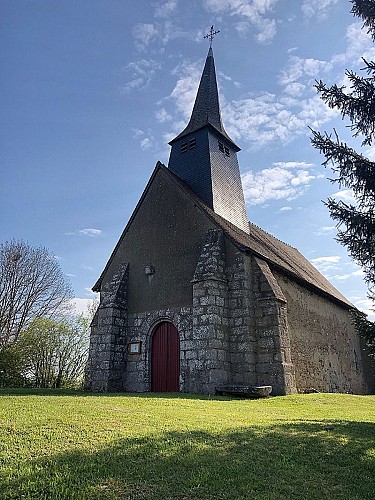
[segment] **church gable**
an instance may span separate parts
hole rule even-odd
[[[129,263],[129,299],[128,306],[130,312],[191,304],[191,283],[199,256],[202,239],[206,231],[215,225],[193,201],[164,166],[158,164],[143,195],[121,237],[100,279],[95,286],[96,289],[102,288],[106,283],[110,282],[120,265],[125,262]]]

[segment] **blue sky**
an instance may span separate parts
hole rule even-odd
[[[22,239],[34,246],[42,245],[53,251],[71,282],[80,310],[94,295],[90,290],[100,274],[137,202],[157,161],[168,162],[169,142],[187,124],[209,44],[203,37],[212,25],[220,31],[213,43],[223,120],[227,132],[242,149],[239,156],[249,219],[275,236],[297,248],[343,293],[358,307],[370,313],[370,307],[360,269],[349,258],[345,249],[335,242],[335,227],[322,201],[329,196],[349,200],[352,194],[327,181],[332,171],[321,166],[323,159],[310,145],[308,126],[323,131],[337,129],[342,139],[359,149],[359,142],[352,139],[340,116],[320,101],[313,86],[316,78],[329,83],[345,84],[345,68],[360,70],[362,56],[375,60],[375,47],[361,26],[361,22],[350,14],[351,2],[343,0],[0,0],[0,51],[2,75],[0,86],[2,118],[0,125],[0,208],[1,240]],[[363,152],[373,159],[375,150],[367,147]]]

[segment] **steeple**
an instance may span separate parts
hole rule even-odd
[[[224,128],[221,117],[213,51],[210,45],[190,120],[185,129],[169,143],[172,147],[168,165],[169,169],[182,178],[191,189],[212,209],[217,213],[245,231],[249,231],[239,167],[237,157],[237,153],[240,149],[229,136]]]
[[[210,47],[208,53],[199,86],[195,102],[189,123],[185,129],[174,139],[168,144],[172,145],[177,140],[191,133],[196,131],[205,126],[211,126],[218,132],[223,135],[225,139],[231,143],[237,152],[240,150],[231,139],[226,132],[223,125],[221,117],[214,59],[212,47]]]

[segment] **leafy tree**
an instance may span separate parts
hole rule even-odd
[[[89,320],[83,316],[58,321],[48,318],[37,318],[32,321],[29,326],[21,335],[17,343],[17,347],[22,359],[22,375],[32,386],[47,388],[76,387],[82,384],[88,352],[89,336]]]
[[[347,248],[352,258],[362,267],[369,290],[369,297],[375,300],[375,163],[342,142],[335,131],[334,135],[312,131],[312,145],[320,151],[326,158],[323,165],[331,164],[335,177],[331,181],[343,187],[352,189],[356,203],[350,204],[330,198],[326,202],[331,216],[337,223],[337,240]],[[368,146],[373,143],[375,136],[375,62],[363,59],[365,76],[361,76],[350,70],[345,71],[350,84],[350,88],[335,85],[328,87],[321,81],[317,82],[316,88],[324,102],[331,108],[335,108],[340,111],[343,119],[347,117],[350,121],[350,126],[354,137],[363,136],[362,146]],[[352,13],[362,18],[364,22],[364,26],[375,42],[375,0],[352,0]],[[360,333],[365,337],[371,352],[375,355],[375,323],[368,321],[362,314],[354,313],[355,324]]]
[[[22,330],[28,327],[33,319],[37,317],[50,317],[63,311],[68,305],[68,300],[72,295],[71,288],[56,259],[53,254],[43,247],[34,248],[22,241],[12,241],[0,244],[0,351],[7,345],[17,341]]]
[[[0,352],[0,387],[23,387],[29,384],[23,374],[23,358],[22,353],[17,344],[13,343],[5,346]]]

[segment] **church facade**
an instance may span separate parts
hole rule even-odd
[[[93,289],[100,293],[100,304],[92,324],[89,358],[86,373],[86,388],[93,391],[182,392],[213,394],[223,385],[248,386],[271,385],[273,394],[280,395],[311,390],[365,394],[373,391],[373,369],[350,319],[351,303],[343,296],[294,248],[280,241],[247,220],[237,155],[239,148],[226,133],[221,119],[213,53],[210,47],[202,75],[190,121],[185,129],[172,141],[168,167],[158,163],[104,270]]]

